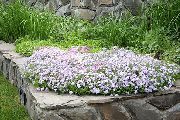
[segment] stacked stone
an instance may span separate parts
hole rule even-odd
[[[99,17],[103,16],[110,15],[110,14],[117,17],[121,17],[123,12],[123,11],[128,10],[134,14],[134,16],[137,12],[139,6],[140,7],[142,3],[142,1],[140,0],[26,0],[27,4],[36,8],[41,9],[39,10],[44,10],[44,9],[52,11],[56,13],[56,15],[61,16],[69,16],[71,15],[80,18],[88,20],[93,20],[98,18]]]
[[[69,16],[71,15],[80,18],[88,20],[95,20],[100,17],[103,16],[112,15],[119,18],[120,17],[122,16],[123,12],[128,10],[129,11],[134,15],[136,15],[138,12],[139,7],[143,6],[142,5],[142,4],[146,4],[154,0],[24,0],[28,5],[37,9],[42,10],[48,10],[55,13],[56,15],[61,16]],[[15,0],[2,0],[5,2],[10,2]]]
[[[18,87],[21,100],[21,102],[26,108],[32,120],[180,120],[180,89],[173,88],[172,90],[158,93],[150,94],[144,94],[124,96],[125,95],[113,97],[109,96],[87,96],[65,95],[59,95],[56,93],[48,91],[39,91],[37,90],[21,76],[21,70],[23,66],[26,62],[27,58],[22,56],[15,52],[15,45],[6,43],[0,41],[0,70],[7,79],[13,84]]]
[[[74,16],[84,19],[89,20],[93,20],[99,17],[111,14],[116,15],[117,17],[121,16],[121,12],[123,8],[122,3],[120,0],[71,0],[71,4],[72,12],[73,16]]]

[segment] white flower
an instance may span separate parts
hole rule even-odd
[[[72,95],[74,93],[71,91],[69,91],[69,94]]]
[[[173,64],[169,64],[162,61],[156,60],[149,56],[145,56],[136,54],[131,51],[123,49],[119,49],[107,50],[96,53],[83,52],[80,50],[86,51],[87,47],[74,47],[68,50],[69,51],[61,50],[58,48],[47,47],[43,47],[34,52],[34,53],[28,60],[26,65],[23,67],[25,72],[23,76],[28,78],[34,84],[38,83],[40,87],[45,84],[50,88],[55,91],[59,90],[59,91],[63,90],[63,92],[70,94],[75,91],[70,91],[68,85],[71,85],[78,88],[75,89],[85,88],[84,87],[88,88],[89,92],[95,94],[109,94],[113,91],[115,95],[116,90],[120,88],[125,89],[124,93],[128,94],[131,92],[138,93],[142,88],[146,90],[143,92],[152,92],[157,90],[157,88],[162,89],[169,89],[173,84],[173,75],[180,72],[179,66]],[[130,92],[127,88],[131,87],[135,90]],[[161,87],[156,87],[162,84],[165,85]],[[47,89],[46,88],[37,88],[41,90]]]

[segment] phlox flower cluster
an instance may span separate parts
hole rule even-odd
[[[115,47],[110,50],[104,50],[100,52],[96,53],[89,53],[89,48],[84,46],[79,47],[73,47],[68,50],[62,50],[58,48],[48,47],[44,47],[37,50],[28,60],[24,67],[24,77],[28,78],[33,84],[37,86],[39,90],[44,90],[49,89],[55,91],[59,93],[80,94],[93,94],[114,95],[135,93],[148,93],[153,92],[159,90],[166,90],[173,86],[174,80],[172,76],[180,72],[179,66],[155,59],[147,55],[143,55],[137,54],[129,50],[124,49],[120,49]]]

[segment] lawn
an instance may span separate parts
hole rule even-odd
[[[20,103],[20,99],[18,93],[18,89],[16,87],[9,83],[9,81],[4,78],[1,72],[0,74],[0,120],[29,120],[29,117],[27,112],[24,107]]]

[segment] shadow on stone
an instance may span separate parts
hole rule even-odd
[[[176,92],[175,94],[171,94],[160,96],[158,96],[148,99],[147,102],[152,105],[156,107],[160,110],[166,110],[170,108],[180,102],[180,93]]]

